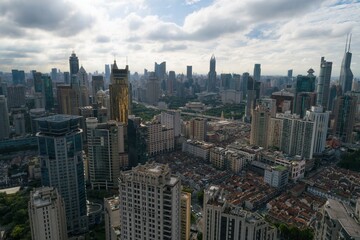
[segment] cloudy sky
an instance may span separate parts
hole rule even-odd
[[[207,73],[209,69],[209,59],[213,53],[217,58],[217,73],[234,73],[252,72],[254,63],[262,63],[262,75],[285,75],[288,69],[294,69],[294,74],[305,74],[308,68],[313,67],[317,76],[321,56],[325,56],[326,60],[333,62],[333,76],[338,76],[347,34],[352,32],[351,52],[353,53],[352,67],[355,77],[360,77],[360,0],[105,0],[0,0],[0,71],[8,71],[14,68],[29,70],[34,69],[48,73],[53,66],[68,72],[68,59],[73,49],[78,55],[80,62],[89,73],[98,70],[103,73],[105,63],[111,63],[115,56],[120,67],[126,65],[126,55],[131,72],[137,71],[142,73],[144,68],[153,70],[155,62],[167,61],[167,71],[174,70],[178,73],[186,73],[186,65],[192,65],[194,73]]]

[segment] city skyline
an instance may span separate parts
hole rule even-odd
[[[340,76],[340,69],[347,34],[352,32],[352,69],[355,77],[360,76],[360,34],[360,2],[356,0],[351,1],[321,0],[288,1],[284,0],[261,1],[197,0],[172,0],[165,3],[158,0],[112,1],[103,2],[99,0],[92,1],[91,4],[84,0],[73,2],[63,0],[50,1],[38,0],[21,3],[20,0],[0,2],[0,12],[3,17],[0,21],[0,32],[2,36],[0,52],[0,71],[9,72],[13,69],[23,69],[28,72],[33,69],[43,72],[48,72],[55,67],[63,71],[69,71],[68,60],[72,51],[76,52],[80,64],[89,72],[104,72],[104,64],[109,64],[116,58],[119,64],[129,64],[131,73],[136,71],[142,73],[144,68],[152,69],[154,62],[166,61],[168,70],[186,74],[186,65],[192,65],[194,73],[206,74],[208,70],[208,63],[212,53],[216,57],[218,74],[230,72],[252,72],[255,63],[261,63],[262,75],[286,75],[287,69],[294,69],[294,76],[305,73],[311,66],[315,71],[315,75],[319,76],[319,61],[322,56],[333,63],[332,77]],[[120,27],[122,31],[113,31]]]

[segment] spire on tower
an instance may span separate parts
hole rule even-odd
[[[348,52],[350,52],[350,48],[351,44],[352,33],[350,33],[350,37],[348,47]]]
[[[347,51],[347,46],[349,34],[347,34],[346,42],[345,47],[345,54]]]

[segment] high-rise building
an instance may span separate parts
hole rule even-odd
[[[192,79],[193,78],[192,73],[192,66],[187,66],[187,72],[186,76],[188,80]]]
[[[105,80],[108,84],[110,81],[110,74],[111,76],[110,65],[109,64],[105,64]]]
[[[43,93],[44,105],[46,110],[52,110],[54,107],[54,102],[53,89],[52,80],[49,76],[42,74],[41,77]]]
[[[169,71],[169,76],[167,82],[167,93],[171,95],[172,95],[174,90],[174,86],[176,83],[176,78],[175,71]]]
[[[13,69],[12,72],[12,79],[13,85],[19,85],[17,84],[25,85],[25,74],[23,70],[21,70]]]
[[[254,64],[254,70],[253,77],[255,81],[260,81],[261,79],[261,64]]]
[[[189,240],[190,238],[191,217],[191,193],[185,192],[181,192],[181,240]]]
[[[352,84],[353,78],[353,74],[350,67],[351,63],[352,54],[350,51],[351,40],[351,36],[350,34],[350,39],[348,43],[348,39],[346,40],[345,51],[341,66],[340,74],[340,78],[339,81],[342,88],[342,93],[345,94],[346,92],[351,91]]]
[[[111,197],[109,198],[105,198],[104,201],[104,210],[105,230],[105,239],[108,240],[116,240],[120,239],[120,198],[118,197]]]
[[[50,187],[44,187],[40,188],[37,188],[30,192],[30,200],[28,206],[30,224],[32,239],[45,239],[64,240],[68,239],[66,227],[65,204],[63,198],[59,194],[56,188]]]
[[[328,198],[327,202],[324,205],[320,210],[321,214],[320,213],[321,219],[317,220],[315,225],[316,229],[314,239],[323,240],[346,239],[360,239],[360,225],[358,221],[359,217],[350,206],[346,206],[346,205],[336,200]],[[357,209],[359,206],[359,199],[357,202]]]
[[[290,80],[293,76],[293,69],[289,69],[288,72],[287,76]]]
[[[305,116],[306,112],[306,111],[311,109],[311,107],[316,105],[316,101],[317,97],[316,93],[312,92],[299,92],[296,97],[296,101],[295,106],[294,113],[299,115],[301,118]]]
[[[210,69],[208,74],[207,89],[208,92],[216,92],[217,79],[216,68],[216,60],[214,55],[213,54],[210,60]]]
[[[317,86],[317,95],[316,99],[317,99],[316,105],[321,106],[322,106],[326,109],[329,109],[329,102],[330,86],[331,76],[332,66],[332,62],[327,62],[322,56],[320,66],[320,71]]]
[[[162,111],[161,114],[160,118],[161,124],[166,126],[167,128],[174,129],[174,136],[176,137],[180,136],[181,132],[181,124],[180,111],[176,110],[170,110],[168,111]]]
[[[305,75],[298,75],[296,80],[295,95],[294,109],[291,110],[293,111],[294,113],[297,108],[297,98],[299,93],[304,92],[314,92],[315,90],[315,82],[316,78],[313,73],[314,73],[314,71],[311,67],[308,71],[308,75],[304,76]]]
[[[168,127],[162,125],[160,121],[154,120],[155,121],[145,123],[144,126],[146,129],[146,151],[148,155],[148,156],[152,156],[166,152],[171,151],[173,151],[175,147],[174,130],[173,128],[166,128]]]
[[[126,126],[128,122],[129,106],[129,86],[128,79],[129,73],[128,66],[124,69],[118,69],[117,65],[115,60],[111,70],[111,84],[109,85],[110,95],[110,119],[122,123]]]
[[[354,97],[347,95],[346,95],[338,97],[335,101],[334,109],[333,114],[335,115],[334,119],[333,134],[337,137],[343,142],[347,143],[351,143],[352,139],[352,135],[355,119],[356,107],[357,101],[356,97]]]
[[[9,109],[18,107],[25,106],[26,101],[25,100],[25,86],[21,85],[12,86],[8,86],[7,89],[7,93],[8,107]]]
[[[154,72],[149,72],[149,78],[146,84],[146,101],[148,104],[157,105],[159,97],[160,97],[160,83],[158,78],[155,74]]]
[[[117,186],[117,180],[122,168],[127,167],[128,163],[127,154],[125,154],[124,131],[124,126],[116,121],[109,121],[106,123],[98,123],[97,118],[91,117],[86,119],[88,147],[88,157],[89,177],[90,183],[92,188],[98,188],[100,187],[105,188]]]
[[[132,239],[153,239],[176,240],[180,240],[181,234],[181,193],[181,186],[179,178],[171,175],[170,169],[168,165],[163,165],[152,163],[151,164],[139,165],[128,171],[121,172],[119,180],[120,204],[120,215],[121,239],[127,240]]]
[[[155,76],[161,81],[165,79],[166,75],[166,63],[165,61],[159,64],[155,62],[154,73],[155,71]]]
[[[77,74],[77,81],[79,82],[80,86],[85,86],[88,90],[90,86],[88,78],[88,74],[87,73],[83,66],[81,66]]]
[[[51,80],[56,82],[58,79],[58,72],[57,68],[52,68],[51,71]]]
[[[72,80],[70,85],[58,85],[57,88],[57,94],[58,110],[60,114],[63,114],[78,115],[78,111],[79,107],[89,106],[89,99],[87,90],[84,86],[80,86],[78,81],[77,80],[76,76],[73,76]]]
[[[76,52],[72,52],[71,56],[69,58],[70,75],[70,79],[71,78],[78,73],[79,69],[79,60],[75,53]]]
[[[24,114],[19,112],[12,115],[13,121],[13,125],[15,129],[15,134],[18,136],[25,136],[26,132],[25,125],[25,118]]]
[[[250,144],[253,145],[265,148],[267,148],[268,140],[268,128],[270,121],[271,113],[270,109],[269,109],[262,105],[259,105],[253,110],[252,111],[251,131],[250,138]]]
[[[232,205],[226,201],[226,196],[223,190],[216,186],[211,186],[205,190],[204,197],[204,222],[203,239],[206,240],[222,239],[237,240],[251,240],[262,239],[273,240],[277,239],[277,229],[265,221],[263,217],[257,213],[253,213],[245,210],[240,207]]]
[[[203,141],[205,141],[207,132],[207,120],[202,118],[195,118],[190,120],[189,138],[196,140]]]
[[[66,84],[70,84],[70,73],[68,72],[64,72],[63,75],[64,83]]]
[[[4,95],[0,95],[0,140],[6,139],[9,138],[10,132],[9,114],[8,113],[7,100],[5,96]]]
[[[96,76],[92,76],[92,95],[93,103],[95,103],[96,93],[100,90],[105,90],[104,85],[104,77],[102,75],[98,75]]]
[[[261,82],[255,81],[252,77],[248,77],[248,81],[247,86],[248,87],[247,94],[246,102],[247,104],[246,106],[245,117],[248,122],[251,118],[251,112],[256,106],[256,100],[260,98],[260,94]]]
[[[313,149],[313,153],[318,154],[320,154],[325,150],[326,142],[328,128],[330,111],[324,111],[322,106],[312,106],[311,109],[306,112],[306,116],[305,118],[313,122],[314,122],[314,128]]]
[[[248,84],[249,78],[249,74],[250,73],[246,72],[242,74],[242,89],[241,87],[243,94],[243,100],[246,100],[247,96]]]
[[[39,131],[37,134],[38,140],[39,159],[41,166],[41,181],[43,186],[48,186],[56,188],[64,200],[65,205],[67,228],[68,233],[75,234],[87,231],[88,227],[84,171],[82,137],[81,139],[82,131],[79,127],[80,116],[63,115],[55,115],[37,119]]]

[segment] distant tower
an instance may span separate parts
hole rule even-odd
[[[169,71],[169,75],[167,83],[167,90],[168,94],[172,95],[174,90],[174,86],[176,83],[176,78],[175,71]]]
[[[191,120],[190,121],[190,138],[193,139],[197,140],[204,141],[206,140],[207,128],[207,120],[202,118],[195,118]]]
[[[298,98],[301,98],[300,93],[307,92],[314,92],[315,90],[315,80],[316,78],[313,73],[314,73],[314,71],[311,67],[307,72],[308,73],[306,76],[302,75],[298,75],[296,80],[295,99],[294,109],[292,109],[294,113],[298,108],[297,104],[298,102]],[[307,110],[309,109],[304,109]]]
[[[250,143],[251,145],[255,145],[261,147],[267,148],[268,140],[267,141],[268,135],[268,127],[270,122],[271,112],[268,108],[262,105],[258,105],[252,112],[251,130],[250,137]]]
[[[254,74],[253,74],[255,82],[256,81],[260,81],[261,75],[261,64],[255,64],[254,67]]]
[[[317,104],[315,105],[322,106],[326,109],[329,109],[329,103],[330,85],[332,66],[332,62],[327,62],[323,57],[321,58],[320,71],[317,88]]]
[[[57,68],[52,68],[51,71],[51,77],[52,81],[55,81],[55,83],[58,79],[58,72]]]
[[[127,64],[125,69],[118,69],[117,65],[115,60],[111,72],[111,84],[109,85],[110,95],[110,119],[122,123],[126,126],[128,122],[129,104],[129,84],[128,80],[129,72]]]
[[[340,77],[339,81],[342,88],[342,93],[344,94],[349,91],[351,91],[352,84],[353,78],[353,74],[350,68],[351,63],[352,53],[350,52],[351,38],[351,34],[350,36],[350,40],[346,39],[345,51],[341,66]]]
[[[192,66],[187,66],[187,75],[186,76],[188,80],[189,78],[189,80],[193,78],[192,73]]]
[[[94,104],[96,101],[96,95],[99,90],[105,90],[104,85],[104,77],[101,75],[97,75],[99,76],[92,76],[92,99]]]
[[[110,65],[109,64],[105,64],[105,80],[108,84],[110,81],[110,76],[111,74],[110,69]]]
[[[65,204],[63,199],[59,194],[56,188],[50,187],[41,187],[43,188],[38,188],[30,192],[30,200],[28,206],[32,239],[45,239],[64,240],[68,239],[66,228]]]
[[[7,100],[5,96],[4,95],[0,95],[0,140],[6,139],[9,138],[10,130],[9,116],[8,113]]]
[[[287,76],[290,80],[293,76],[293,69],[289,69],[288,72]]]
[[[70,79],[75,75],[78,73],[79,69],[79,62],[78,58],[75,53],[76,52],[72,52],[72,53],[69,59],[70,73]]]
[[[157,105],[159,97],[160,97],[160,83],[158,78],[155,74],[154,72],[150,72],[148,73],[149,77],[146,83],[146,101],[148,104]]]
[[[328,111],[323,112],[323,107],[321,106],[312,106],[311,109],[306,112],[306,119],[311,121],[314,122],[314,126],[313,151],[316,154],[320,154],[325,150],[327,133],[328,129],[329,116],[330,112]]]
[[[216,69],[216,60],[214,55],[213,54],[210,60],[210,70],[208,74],[208,78],[207,89],[208,92],[215,92],[216,90],[216,76],[217,78]]]
[[[339,97],[335,100],[335,102],[333,114],[335,114],[335,118],[333,130],[334,135],[339,138],[342,142],[349,143],[351,143],[352,139],[352,134],[355,120],[356,106],[356,97],[348,96],[350,95],[347,95]]]
[[[246,72],[242,74],[242,81],[241,79],[242,84],[240,85],[242,85],[241,90],[242,88],[242,92],[243,100],[246,100],[247,96],[248,84],[249,74],[250,73]]]
[[[165,79],[166,71],[166,63],[165,61],[163,62],[159,64],[158,65],[155,61],[155,69],[154,67],[155,74],[158,78],[161,81]]]
[[[57,188],[65,203],[67,231],[74,234],[87,231],[88,227],[88,222],[86,202],[86,195],[83,158],[82,131],[79,127],[81,117],[68,115],[54,115],[37,119],[39,132],[37,134],[38,142],[39,158],[41,166],[41,182],[43,186],[47,186]]]

